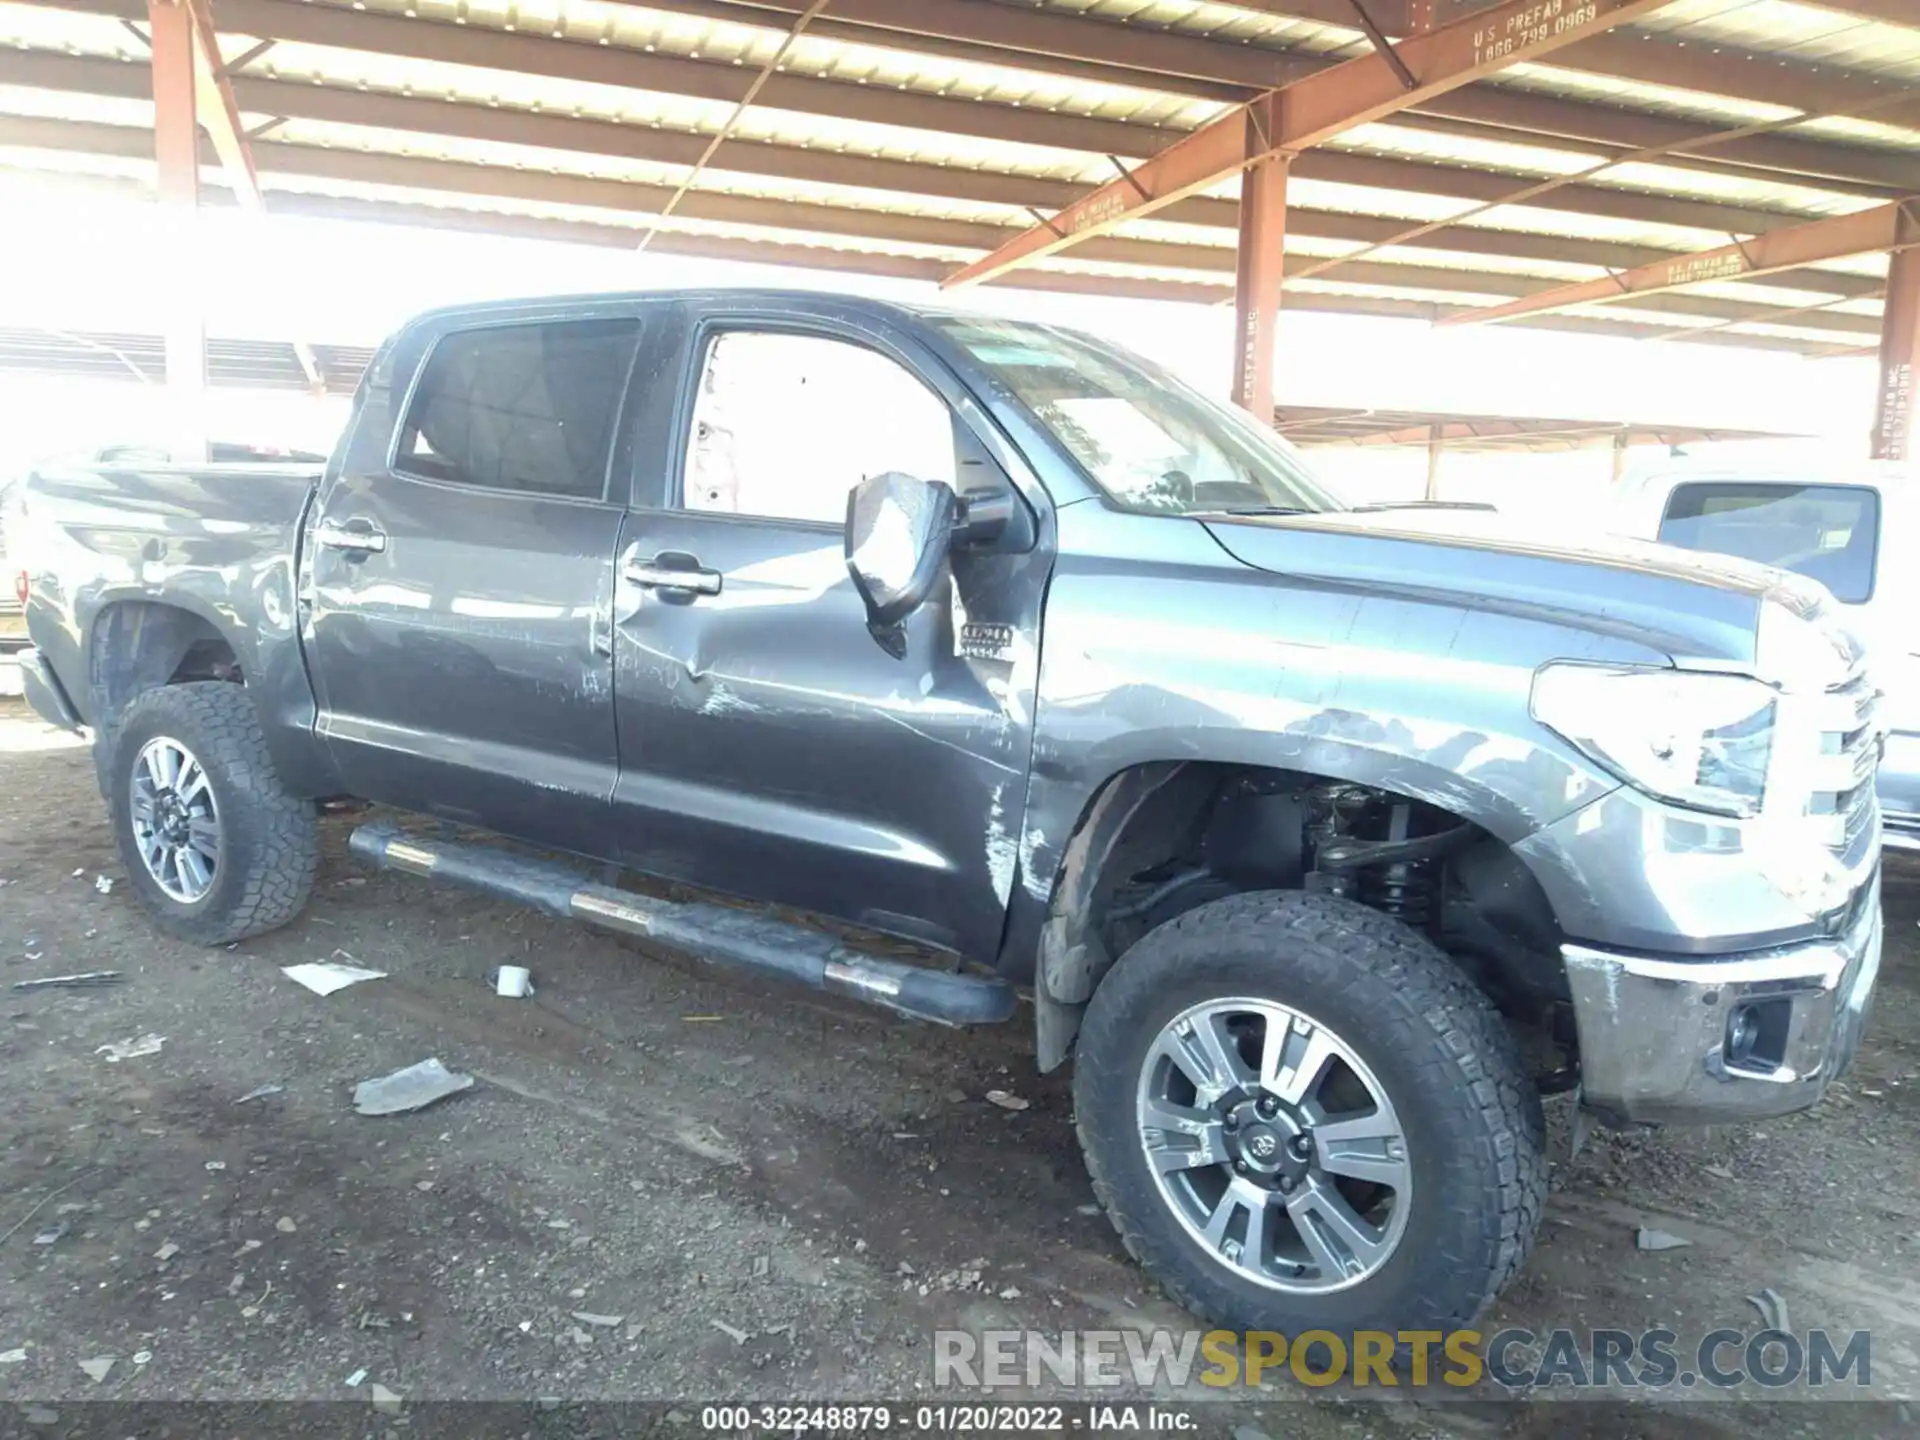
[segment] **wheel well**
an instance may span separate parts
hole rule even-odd
[[[127,602],[108,607],[95,620],[89,652],[88,686],[92,717],[97,726],[108,721],[139,694],[153,688],[199,680],[245,681],[232,645],[205,618],[178,607],[146,602]]]
[[[1405,922],[1438,943],[1512,1021],[1544,1022],[1546,1033],[1572,1044],[1560,931],[1545,893],[1526,865],[1497,836],[1441,807],[1385,789],[1281,769],[1201,762],[1140,765],[1111,778],[1094,798],[1067,848],[1042,932],[1035,985],[1041,1068],[1049,1070],[1064,1060],[1078,1031],[1080,1013],[1109,968],[1147,931],[1209,900],[1253,890],[1304,890],[1348,896]]]

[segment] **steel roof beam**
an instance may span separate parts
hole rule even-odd
[[[1577,307],[1645,297],[1709,282],[1721,282],[1791,270],[1805,265],[1887,250],[1902,250],[1920,243],[1920,199],[1896,202],[1870,210],[1783,228],[1697,254],[1672,258],[1588,282],[1556,287],[1532,296],[1452,317],[1443,324],[1478,323],[1561,312]]]
[[[1252,91],[1327,68],[1321,58],[1013,7],[991,0],[838,0],[808,31],[871,44],[957,54],[965,58],[1226,101],[1243,100]],[[224,0],[220,15],[230,30],[409,58],[431,59],[722,100],[736,99],[750,80],[739,67],[472,25],[461,26],[282,0]],[[1479,88],[1429,99],[1397,122],[1424,129],[1445,118],[1483,119],[1515,129],[1638,148],[1711,132],[1712,126],[1556,98]],[[1734,166],[1906,190],[1902,158],[1871,149],[1780,137],[1761,137],[1718,148],[1712,156],[1677,163],[1713,173]],[[938,129],[1008,138],[1006,113],[1015,117],[1016,138],[1089,149],[1084,117],[910,94],[905,99],[936,101]],[[903,112],[893,105],[870,108],[901,93],[802,76],[784,76],[788,108],[878,118]],[[652,7],[780,30],[805,8],[803,0],[653,0]],[[140,14],[141,0],[26,0],[39,6],[130,18]],[[1141,158],[1163,147],[1170,132],[1129,122],[1095,121],[1135,131],[1138,143],[1089,148]],[[1104,59],[1070,58],[1068,45]],[[834,19],[851,5],[862,20]],[[1193,79],[1182,70],[1202,71],[1215,78]],[[969,129],[973,116],[990,129]]]
[[[243,109],[298,118],[537,146],[566,152],[691,165],[705,142],[699,135],[428,99],[238,77],[235,90]],[[1065,182],[738,140],[730,143],[723,167],[729,171],[1013,206],[1057,207],[1070,201],[1078,188]],[[1575,185],[1542,198],[1543,208],[1658,224],[1755,234],[1783,222],[1780,214],[1712,203],[1664,199],[1624,190]],[[1318,150],[1297,159],[1295,177],[1485,201],[1506,191],[1507,179],[1483,172]],[[1462,227],[1412,241],[1412,247],[1624,268],[1654,260],[1661,252],[1646,247],[1482,227]],[[141,67],[90,58],[0,52],[0,82],[134,99],[147,94]],[[1398,219],[1293,207],[1289,226],[1296,234],[1374,244],[1407,227]],[[1197,197],[1167,208],[1160,218],[1217,229],[1235,226],[1237,207],[1233,200]],[[1791,279],[1795,287],[1836,294],[1871,293],[1873,281],[1836,272],[1810,271]],[[2,122],[16,133],[69,137],[129,129],[15,117]],[[535,170],[483,167],[506,185]],[[57,149],[89,149],[93,141],[47,139],[35,141]]]
[[[946,289],[986,281],[1208,188],[1271,156],[1294,155],[1350,130],[1523,61],[1535,60],[1584,37],[1660,9],[1667,0],[1591,0],[1586,7],[1552,16],[1541,0],[1511,0],[1482,14],[1408,38],[1395,48],[1402,65],[1420,79],[1417,88],[1407,90],[1394,66],[1376,50],[1273,91],[1184,137],[1135,169],[1130,177],[1105,184],[983,259],[960,270],[943,282]],[[1261,138],[1250,146],[1249,131]]]
[[[503,170],[471,163],[264,141],[255,145],[257,163],[267,179],[332,180],[446,196],[493,197],[657,216],[674,188],[528,170]],[[821,235],[989,251],[1010,233],[1006,226],[709,191],[692,191],[681,202],[678,213],[690,218]],[[1349,263],[1335,279],[1354,285],[1522,297],[1555,287],[1552,279],[1509,272],[1372,260]],[[1085,260],[1196,272],[1172,283],[1202,283],[1200,275],[1230,275],[1237,264],[1234,248],[1107,236],[1078,251]],[[0,145],[56,149],[142,158],[143,135],[131,127],[88,125],[64,121],[0,119]],[[1736,322],[1773,319],[1763,305],[1707,297],[1673,296],[1647,301],[1648,307]],[[1829,278],[1843,282],[1829,305],[1878,288],[1869,277],[1807,275],[1805,288],[1820,289]],[[1871,315],[1826,316],[1819,328],[1872,334],[1879,324]],[[1321,212],[1289,211],[1289,225],[1296,230],[1317,230],[1346,219]],[[1285,257],[1285,274],[1294,276],[1319,262],[1297,251]]]
[[[697,161],[707,138],[698,133],[369,90],[350,89],[237,75],[232,81],[241,110],[254,113],[689,166]],[[722,170],[1016,206],[1057,210],[1083,191],[1073,182],[830,151],[821,148],[736,139],[729,143]],[[1512,179],[1492,172],[1361,154],[1321,150],[1298,157],[1293,177],[1484,202],[1509,191]],[[1717,231],[1757,232],[1791,218],[1774,211],[1590,185],[1571,185],[1542,198],[1542,209]],[[0,84],[129,98],[146,98],[145,77],[124,62],[40,52],[0,51]],[[1232,226],[1236,211],[1232,200],[1195,197],[1168,208],[1161,219]]]

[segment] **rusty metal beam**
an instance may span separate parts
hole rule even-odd
[[[673,197],[674,187],[427,158],[270,141],[255,143],[254,155],[265,182],[329,180],[449,196],[487,197],[656,217]],[[1011,233],[1007,227],[983,222],[696,189],[685,194],[675,212],[687,218],[755,226],[807,235],[830,235],[990,251]],[[1338,277],[1350,284],[1487,296],[1522,296],[1553,288],[1554,280],[1507,271],[1430,265],[1398,260],[1351,262]],[[144,135],[131,128],[27,117],[0,118],[0,145],[137,158],[146,154]],[[1086,260],[1190,272],[1189,283],[1236,270],[1234,247],[1117,237],[1093,240],[1076,252]],[[1648,300],[1643,306],[1735,324],[1790,315],[1801,309],[1675,294]],[[1877,281],[1833,272],[1783,276],[1782,287],[1831,291],[1827,305],[1878,292]],[[1380,232],[1368,229],[1366,218],[1289,209],[1286,228],[1359,240]],[[1637,264],[1649,252],[1631,247],[1608,247],[1586,258],[1589,263]],[[1829,315],[1820,328],[1878,333],[1873,316]],[[1314,257],[1295,252],[1284,256],[1284,275],[1294,279],[1316,267]],[[1462,234],[1462,239],[1486,239],[1488,254],[1508,255],[1515,236]],[[1563,261],[1568,255],[1553,249],[1540,258]]]
[[[243,75],[230,78],[242,108],[249,112],[686,165],[696,162],[706,139],[697,133],[368,90],[364,91]],[[1050,178],[967,169],[736,138],[728,145],[725,169],[738,172],[1053,210],[1070,203],[1081,187]],[[1298,157],[1293,177],[1473,200],[1489,200],[1511,189],[1510,179],[1490,172],[1323,149]],[[1778,212],[1711,201],[1651,196],[1623,189],[1574,185],[1542,201],[1546,208],[1652,224],[1753,233],[1791,218]],[[0,50],[0,84],[131,98],[144,98],[147,83],[136,67],[108,59]],[[1222,226],[1234,225],[1234,201],[1194,197],[1164,211],[1162,219]]]
[[[1916,406],[1920,403],[1920,247],[1909,247],[1892,255],[1879,355],[1880,365],[1872,443],[1873,459],[1901,462],[1915,457]]]
[[[1053,228],[1035,227],[986,258],[961,269],[943,283],[948,288],[986,281],[1131,219],[1142,217],[1235,175],[1257,157],[1247,156],[1244,135],[1249,125],[1260,135],[1263,154],[1296,153],[1349,130],[1523,61],[1540,58],[1579,39],[1660,9],[1667,0],[1595,0],[1578,10],[1547,14],[1554,6],[1541,0],[1509,0],[1480,15],[1409,38],[1398,47],[1400,60],[1421,79],[1418,89],[1405,90],[1392,66],[1376,52],[1339,64],[1272,92],[1186,136],[1133,171],[1146,199],[1119,181],[1109,182],[1060,211]]]
[[[1451,317],[1442,324],[1479,323],[1552,313],[1627,298],[1658,294],[1707,282],[1737,280],[1877,251],[1903,249],[1920,242],[1920,199],[1896,202],[1867,211],[1783,228],[1692,255],[1672,258],[1591,281],[1553,288],[1536,295]]]
[[[222,61],[217,36],[207,0],[174,0],[166,7],[184,14],[191,32],[195,111],[199,126],[205,130],[238,201],[246,210],[265,211],[264,201],[235,96]],[[291,343],[310,387],[317,393],[325,390],[325,378],[312,347],[301,339]],[[162,0],[149,0],[156,8]]]
[[[1324,58],[979,0],[840,0],[809,33],[1232,102],[1327,67]],[[404,19],[284,0],[222,0],[221,19],[231,30],[299,39],[380,54],[399,54],[716,98],[730,98],[742,81],[740,68],[683,57],[655,55],[526,33],[415,21],[403,32]],[[1512,128],[1636,147],[1671,141],[1688,122],[1570,100],[1478,88],[1428,100],[1398,122],[1425,129],[1436,119],[1530,110],[1534,117],[1503,122]],[[1813,140],[1746,141],[1688,166],[1712,171],[1734,165],[1906,189],[1907,180],[1890,176],[1904,158],[1884,152]],[[1037,142],[1079,144],[1078,117],[971,102],[950,102],[940,128],[967,134],[969,110],[1004,139],[1003,112],[1012,110]],[[805,7],[805,0],[627,0],[638,5],[784,30]],[[787,75],[784,95],[808,93],[813,102],[791,108],[857,115],[889,91]],[[32,4],[96,14],[139,16],[142,0],[27,0]],[[1133,124],[1149,138],[1139,157],[1163,147],[1168,131]],[[1399,12],[1385,0],[1368,0],[1371,13],[1383,19]],[[1323,0],[1329,13],[1345,10],[1352,0]]]
[[[184,452],[205,458],[207,443],[207,369],[202,287],[198,267],[196,216],[199,204],[199,166],[196,103],[195,44],[191,14],[173,0],[149,0],[150,75],[154,115],[153,141],[161,215],[155,285],[167,298],[168,317],[165,335],[165,374],[171,418],[178,429],[174,441]]]
[[[1286,259],[1284,252],[1288,158],[1275,155],[1251,165],[1243,172],[1236,261],[1236,342],[1233,399],[1254,415],[1268,420],[1273,412],[1277,337]],[[1250,150],[1258,149],[1264,138],[1249,127],[1246,141]]]

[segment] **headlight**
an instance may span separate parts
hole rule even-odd
[[[1655,797],[1697,810],[1742,817],[1757,814],[1763,801],[1775,719],[1776,691],[1762,682],[1746,677],[1674,670],[1558,663],[1544,666],[1535,675],[1531,706],[1533,716],[1619,778]]]

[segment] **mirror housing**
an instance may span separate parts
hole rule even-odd
[[[904,619],[926,601],[938,579],[952,540],[959,507],[953,489],[943,482],[923,480],[897,471],[863,478],[849,494],[844,540],[846,563],[855,586],[866,605],[870,628],[895,655],[905,653],[887,642],[886,632],[896,632]]]

